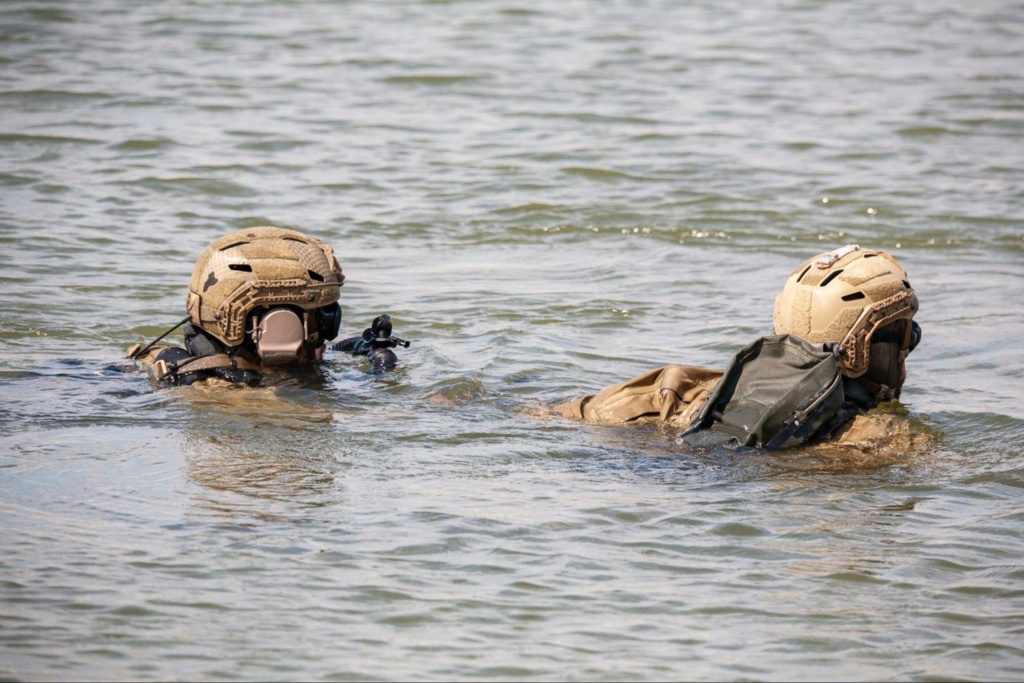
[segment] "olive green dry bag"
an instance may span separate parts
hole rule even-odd
[[[839,348],[835,343],[813,344],[791,335],[773,335],[757,339],[736,354],[725,373],[711,391],[706,402],[682,437],[685,444],[697,446],[732,445],[774,450],[801,445],[815,437],[843,407],[845,398],[841,372],[838,364]]]

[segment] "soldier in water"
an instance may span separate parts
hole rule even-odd
[[[827,442],[862,449],[890,446],[909,448],[916,439],[908,424],[891,411],[876,410],[880,403],[897,399],[906,378],[906,358],[919,342],[922,330],[913,319],[918,310],[918,300],[905,271],[889,253],[852,245],[808,259],[792,272],[774,305],[774,337],[764,337],[736,356],[725,381],[722,371],[686,365],[667,365],[593,394],[554,407],[560,416],[601,424],[658,423],[687,430],[686,441],[720,421],[743,415],[743,421],[763,427],[771,421],[763,416],[769,405],[789,404],[791,431],[783,435],[757,433],[756,439],[733,430],[733,444],[768,447],[769,436],[776,436],[774,443],[787,446]],[[834,357],[836,390],[822,389],[814,396],[779,399],[787,388],[782,361],[769,359],[764,349],[785,348],[789,367],[809,368],[811,358]],[[760,354],[760,364],[743,382],[740,365]],[[817,422],[809,424],[814,409]],[[688,442],[700,444],[699,437]]]
[[[255,387],[266,375],[290,366],[309,366],[322,361],[327,343],[337,338],[341,324],[340,289],[346,279],[331,247],[322,241],[293,230],[271,227],[256,227],[230,233],[212,242],[200,255],[192,275],[186,301],[187,317],[147,346],[134,345],[127,355],[149,369],[154,380],[168,383],[189,385],[201,380],[216,379]],[[369,356],[383,365],[394,360],[387,347],[408,343],[390,336],[391,326],[388,316],[380,316],[361,338],[348,339],[336,345],[343,350]],[[177,328],[183,325],[184,346],[176,346],[157,343]]]

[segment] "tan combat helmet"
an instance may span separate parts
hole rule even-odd
[[[339,300],[344,277],[331,247],[322,241],[293,230],[271,227],[255,227],[234,232],[212,242],[200,256],[192,275],[186,305],[189,321],[229,347],[237,347],[245,340],[247,317],[258,307],[290,307],[302,310],[302,333],[306,342],[318,343],[314,310],[333,304]]]
[[[901,333],[897,363],[901,366],[912,347],[912,319],[919,307],[918,300],[905,272],[891,255],[883,251],[863,249],[856,245],[849,245],[808,260],[791,273],[781,293],[777,296],[774,311],[775,334],[791,334],[811,342],[838,342],[845,352],[839,361],[843,374],[852,378],[863,376],[871,364],[872,335],[890,325]]]

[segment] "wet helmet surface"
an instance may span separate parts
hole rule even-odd
[[[304,321],[307,340],[316,340],[317,332],[313,316],[304,313],[333,305],[339,300],[344,276],[332,249],[324,242],[293,230],[271,227],[257,227],[237,231],[215,240],[203,251],[194,268],[187,297],[186,308],[190,322],[229,347],[236,347],[245,340],[247,322],[252,312],[277,307],[295,309]]]
[[[911,322],[919,307],[918,299],[904,270],[889,253],[849,245],[840,249],[811,258],[792,272],[775,302],[774,329],[777,334],[791,334],[811,342],[838,342],[845,352],[839,362],[844,375],[854,378],[868,374],[872,381],[894,387],[902,383],[902,364],[912,347],[912,337],[919,329]]]

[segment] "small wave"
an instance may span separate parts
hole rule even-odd
[[[148,177],[135,181],[131,181],[125,184],[143,187],[163,193],[174,194],[178,193],[230,197],[249,197],[257,195],[255,191],[243,185],[224,180],[199,177],[189,177],[167,178]]]
[[[112,146],[112,149],[119,151],[149,151],[160,150],[179,145],[177,141],[167,138],[154,138],[152,139],[131,139],[123,141]]]
[[[110,99],[112,95],[102,92],[89,92],[58,90],[35,89],[31,90],[11,90],[4,92],[0,92],[0,102],[15,103],[24,107],[42,103],[48,104],[71,103],[102,99]]]
[[[947,411],[930,415],[929,420],[937,425],[947,439],[956,444],[958,450],[968,452],[985,453],[987,466],[999,467],[1003,465],[1014,467],[1020,464],[1018,444],[1024,443],[1024,419],[998,413],[986,412],[969,412]]]
[[[31,135],[17,134],[0,134],[0,146],[5,145],[44,145],[48,146],[52,145],[75,144],[79,145],[98,144],[99,141],[93,139],[67,136]]]
[[[587,167],[575,167],[571,166],[560,169],[563,173],[571,175],[577,175],[596,180],[646,180],[646,178],[623,172],[606,169]]]
[[[65,10],[53,8],[30,8],[28,9],[13,13],[13,16],[23,16],[33,21],[61,23],[75,23],[81,18],[71,12]],[[11,15],[5,18],[9,20]]]
[[[306,147],[315,144],[311,141],[307,140],[266,140],[268,141],[249,142],[238,144],[237,148],[242,150],[267,152],[286,151]]]
[[[906,137],[914,138],[923,137],[933,137],[945,135],[954,135],[959,134],[959,132],[943,126],[912,126],[896,129],[897,134]]]
[[[483,77],[475,75],[422,74],[424,75],[409,75],[391,76],[383,78],[382,81],[386,83],[400,85],[418,85],[441,86],[481,80]]]
[[[460,377],[440,382],[434,385],[427,393],[428,399],[436,405],[444,407],[462,406],[472,402],[486,394],[486,389],[481,381],[477,379]]]
[[[4,186],[8,187],[26,185],[36,182],[39,178],[21,176],[10,174],[0,173],[0,186]]]
[[[530,203],[493,210],[497,214],[505,214],[516,213],[514,214],[559,211],[564,208],[556,205],[541,203]]]

